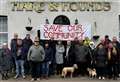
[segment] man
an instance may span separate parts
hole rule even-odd
[[[110,40],[108,35],[105,35],[105,39],[104,44],[107,49],[108,47],[108,46],[111,41],[112,40]]]
[[[24,80],[25,79],[24,66],[25,54],[24,55],[23,44],[22,39],[18,38],[20,39],[17,39],[17,52],[14,58],[15,58],[16,70],[16,76],[13,78],[17,79],[21,74]]]
[[[115,44],[118,50],[118,62],[117,67],[118,65],[118,72],[120,78],[120,69],[119,71],[120,67],[120,44],[118,40],[117,41],[117,37],[114,36],[112,39],[113,44]]]
[[[33,43],[30,37],[30,34],[26,34],[26,36],[23,40],[23,48],[25,56],[25,65],[24,63],[25,69],[25,74],[29,74],[30,70],[30,66],[28,61],[27,60],[27,56],[29,48],[31,47]]]
[[[55,56],[56,52],[56,40],[55,42],[54,37],[50,37],[52,38],[49,40],[49,46],[51,47],[52,51],[53,52],[51,56],[53,56],[51,58],[51,62],[49,72],[49,76],[52,75],[54,75],[55,74],[56,64]]]
[[[11,38],[11,43],[10,44],[12,56],[13,66],[14,66],[13,71],[15,70],[15,57],[17,53],[17,44],[18,34],[16,33],[14,33],[14,36],[12,40]]]
[[[67,41],[66,49],[65,52],[66,50],[65,55],[65,66],[72,66],[69,60],[70,50],[71,45],[71,41]]]
[[[78,73],[80,73],[84,76],[86,72],[86,70],[85,70],[87,67],[87,59],[88,51],[88,47],[87,47],[83,44],[83,40],[80,40],[78,44],[75,45],[75,50],[74,48],[75,54],[75,61],[78,66]]]
[[[45,53],[44,48],[40,45],[39,41],[40,41],[38,37],[35,37],[34,43],[35,44],[31,46],[28,52],[27,58],[29,62],[30,60],[31,66],[31,72],[32,80],[30,81],[39,80],[41,79],[39,79],[40,77],[40,68],[42,67],[40,67],[42,63],[43,62],[45,57]]]

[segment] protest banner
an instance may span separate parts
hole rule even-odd
[[[79,39],[84,39],[84,37],[88,37],[91,38],[91,25],[89,24],[84,24],[70,25],[59,25],[51,24],[53,25],[47,24],[43,25],[40,25],[40,38],[44,40],[48,40],[52,38],[54,38],[54,40],[73,40],[77,37]]]

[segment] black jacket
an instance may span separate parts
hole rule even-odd
[[[99,67],[105,67],[107,64],[107,52],[104,46],[102,49],[97,48],[95,51],[95,58],[96,66]]]

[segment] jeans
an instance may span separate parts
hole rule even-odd
[[[25,70],[25,74],[27,75],[30,74],[31,69],[29,61],[25,60],[24,66]]]
[[[16,68],[16,74],[19,75],[21,74],[24,75],[24,60],[15,60]]]
[[[46,62],[42,63],[42,74],[48,76],[49,72],[49,62]]]
[[[118,71],[117,64],[113,64],[111,68],[112,69],[112,73],[114,77],[118,77]]]
[[[52,75],[54,75],[56,70],[56,63],[55,62],[51,62],[51,64],[49,66],[49,76]]]

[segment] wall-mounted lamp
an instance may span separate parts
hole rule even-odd
[[[95,20],[94,25],[94,33],[93,38],[94,40],[98,40],[100,36],[98,35],[97,34],[97,22]]]
[[[25,27],[27,31],[31,31],[33,27],[31,25],[31,20],[28,16],[28,20],[29,26],[27,26]]]
[[[75,24],[78,24],[78,19],[75,19]]]
[[[49,20],[47,19],[45,19],[45,24],[49,24]]]

